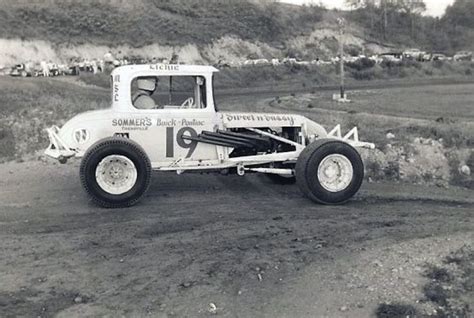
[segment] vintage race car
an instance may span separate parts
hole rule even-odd
[[[357,127],[343,136],[339,125],[329,132],[320,125],[300,115],[268,113],[226,112],[216,110],[213,94],[213,74],[219,70],[209,66],[155,64],[151,65],[133,65],[118,67],[111,74],[112,108],[81,113],[70,120],[61,128],[54,126],[47,129],[50,144],[45,153],[63,163],[72,157],[81,157],[80,174],[82,185],[95,203],[103,207],[114,208],[130,206],[138,202],[149,186],[152,171],[197,172],[210,171],[224,173],[235,173],[242,176],[249,172],[264,173],[274,181],[281,183],[297,183],[304,195],[313,201],[325,204],[340,204],[351,198],[360,188],[364,174],[363,162],[355,147],[375,148],[373,144],[359,141]]]

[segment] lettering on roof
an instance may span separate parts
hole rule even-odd
[[[150,67],[151,70],[168,71],[179,71],[179,65],[161,64],[154,64],[150,65]]]

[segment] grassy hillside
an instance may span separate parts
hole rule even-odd
[[[30,153],[48,146],[48,140],[44,129],[54,124],[62,125],[67,120],[76,114],[87,110],[104,108],[109,106],[109,90],[88,88],[53,80],[46,81],[39,78],[27,79],[4,77],[0,77],[0,160]]]
[[[367,8],[337,13],[317,6],[303,7],[262,0],[138,0],[130,2],[118,0],[87,0],[83,1],[47,0],[31,3],[21,0],[0,0],[0,38],[11,38],[29,40],[43,40],[57,44],[90,44],[112,46],[127,44],[138,48],[153,43],[161,45],[183,46],[189,44],[201,45],[209,44],[225,36],[232,36],[247,41],[264,43],[283,51],[291,51],[294,38],[309,36],[313,30],[328,28],[337,29],[336,17],[343,15],[348,22],[347,34],[361,37],[368,42],[391,45],[402,48],[414,46],[428,50],[449,51],[472,48],[473,28],[471,21],[474,5],[464,8],[463,0],[458,0],[443,19],[438,19],[408,14],[399,10],[393,10],[388,13],[386,31],[383,25],[381,8]],[[320,41],[306,39],[309,45],[318,46]]]
[[[42,39],[58,44],[63,43],[78,44],[87,43],[113,45],[125,43],[138,46],[154,43],[174,45],[184,45],[189,43],[204,44],[226,35],[234,35],[242,39],[255,40],[270,43],[277,43],[297,34],[308,31],[322,19],[323,10],[319,8],[304,8],[296,6],[277,4],[264,5],[243,0],[228,1],[218,0],[205,1],[193,0],[144,0],[134,2],[133,6],[129,4],[119,5],[107,3],[100,3],[92,5],[92,1],[82,1],[78,3],[55,1],[40,5],[2,5],[0,11],[0,38]]]
[[[32,4],[22,0],[0,0],[0,39],[14,39],[15,45],[28,53],[20,55],[22,59],[30,59],[29,52],[34,50],[44,55],[42,59],[56,60],[89,55],[97,57],[110,48],[128,52],[127,55],[135,55],[147,46],[159,46],[151,51],[166,51],[158,56],[170,58],[175,48],[187,47],[187,51],[179,53],[180,57],[187,57],[188,62],[197,61],[216,62],[220,59],[235,60],[292,56],[304,59],[327,58],[337,54],[337,18],[343,16],[347,20],[346,41],[350,54],[364,53],[369,54],[414,47],[430,51],[441,51],[451,54],[462,49],[473,49],[474,27],[469,23],[471,15],[468,10],[448,10],[446,17],[439,19],[417,15],[410,15],[395,9],[388,13],[386,29],[381,18],[381,8],[367,8],[346,12],[331,11],[317,6],[303,7],[262,0],[138,0],[131,2],[119,0],[88,0],[77,2],[66,0],[46,0]],[[7,49],[12,45],[3,45],[1,58],[10,64],[12,56],[19,55]],[[57,48],[76,48],[80,46],[90,46],[73,54],[57,52]],[[468,14],[461,21],[459,12]],[[94,47],[101,52],[96,54]],[[46,51],[56,52],[48,55]]]

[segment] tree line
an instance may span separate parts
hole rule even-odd
[[[346,0],[346,4],[352,8],[351,12],[348,14],[351,19],[359,24],[363,25],[372,37],[397,44],[406,44],[415,45],[428,50],[449,52],[466,49],[474,49],[474,0],[457,0],[447,8],[446,13],[441,17],[433,17],[424,15],[427,8],[425,0]]]

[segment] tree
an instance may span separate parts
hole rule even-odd
[[[415,36],[415,32],[416,20],[419,15],[425,11],[426,11],[426,3],[422,0],[398,0],[397,2],[398,10],[406,13],[410,19],[411,31],[411,35],[413,39]]]
[[[380,0],[379,1],[375,0],[345,0],[345,4],[350,7],[354,10],[360,10],[367,14],[370,22],[370,29],[373,31],[375,27],[375,24],[377,16],[377,4]]]
[[[417,17],[426,10],[426,3],[422,0],[379,0],[382,8],[383,24],[383,32],[385,39],[388,31],[389,21],[388,23],[389,14],[397,14],[401,13],[405,14],[410,20],[411,37],[414,38],[415,36],[415,26]]]
[[[462,49],[473,49],[474,37],[474,1],[470,0],[456,0],[452,5],[448,7],[445,15],[442,19],[442,23],[449,35],[450,41],[453,48]]]
[[[450,24],[455,30],[459,26],[470,28],[474,28],[474,2],[469,0],[456,0],[452,5],[447,8],[445,16],[443,18],[444,22]]]

